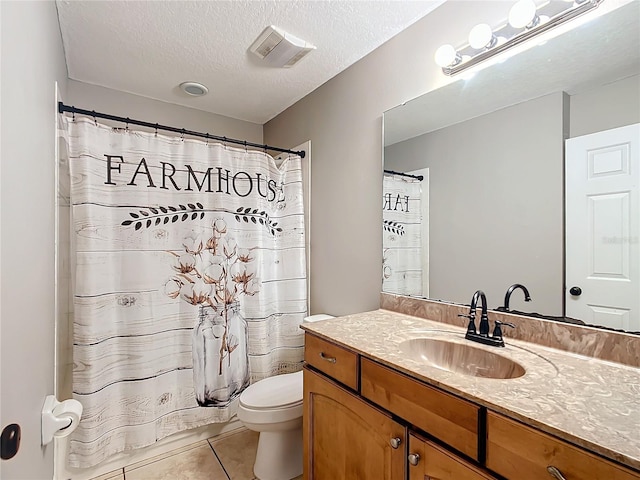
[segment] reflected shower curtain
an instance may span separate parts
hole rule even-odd
[[[299,325],[307,309],[302,179],[300,158],[291,154],[278,168],[269,154],[222,145],[108,127],[89,119],[67,119],[71,188],[73,283],[73,396],[85,406],[82,420],[70,439],[69,465],[80,468],[93,466],[115,453],[147,446],[173,433],[211,423],[228,421],[235,413],[240,392],[251,383],[267,376],[300,370],[303,358],[303,335]]]
[[[404,295],[422,295],[423,284],[422,279],[421,228],[421,182],[417,179],[394,174],[385,173],[383,179],[383,280],[382,291]]]

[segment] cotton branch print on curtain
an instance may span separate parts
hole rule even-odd
[[[114,453],[146,446],[177,431],[229,420],[236,410],[239,394],[249,383],[271,375],[300,370],[303,357],[303,335],[298,326],[307,311],[302,178],[300,157],[290,155],[278,169],[269,154],[221,145],[107,127],[88,119],[67,120],[69,130],[72,216],[75,269],[73,307],[74,311],[73,394],[85,406],[81,423],[70,439],[70,466],[83,468],[95,465]]]
[[[422,291],[421,220],[421,184],[418,179],[385,173],[383,179],[383,291],[393,293],[405,295],[423,295]]]

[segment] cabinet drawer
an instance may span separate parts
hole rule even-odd
[[[437,445],[411,433],[409,437],[409,480],[440,479],[488,480],[493,480],[495,478]]]
[[[471,458],[478,460],[478,424],[480,407],[394,371],[365,358],[361,358],[361,395],[394,414],[448,444]]]
[[[581,480],[585,479],[602,480],[639,480],[640,475],[549,435],[492,412],[487,413],[487,455],[486,466],[493,471],[510,479],[527,480],[551,479],[555,478],[547,471],[547,467],[555,467],[568,480]]]
[[[358,381],[358,355],[342,347],[313,335],[305,333],[305,362],[343,384],[357,391]]]

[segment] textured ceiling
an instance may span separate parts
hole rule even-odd
[[[57,6],[69,75],[72,79],[256,123],[263,124],[441,4],[444,0],[426,1],[269,0],[197,1],[99,1],[57,0]],[[291,69],[266,68],[247,49],[267,25],[274,25],[318,47]],[[198,81],[209,87],[209,95],[193,99],[176,87],[184,81]]]

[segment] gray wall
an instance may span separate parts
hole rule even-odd
[[[211,134],[261,143],[263,138],[263,125],[252,123],[160,101],[123,92],[81,82],[69,80],[68,85],[68,96],[64,103],[81,108],[108,113],[118,116],[135,118],[140,120],[193,130]]]
[[[55,159],[55,81],[59,82],[63,94],[66,87],[66,69],[54,2],[4,2],[0,4],[1,28],[1,139],[0,213],[1,217],[0,252],[1,278],[0,299],[1,345],[1,426],[16,422],[22,426],[22,447],[15,458],[0,462],[0,477],[7,479],[49,479],[53,477],[53,444],[43,448],[40,444],[40,412],[46,395],[54,392],[54,216],[55,194],[54,173]]]
[[[563,282],[563,134],[564,108],[569,98],[560,92],[509,107],[387,147],[384,153],[385,168],[398,171],[411,171],[428,166],[430,179],[429,197],[430,203],[430,297],[468,304],[473,292],[481,288],[487,295],[489,309],[503,305],[505,291],[512,283],[523,283],[530,291],[534,302],[525,305],[521,291],[514,294],[510,308],[562,316]]]
[[[570,136],[574,137],[593,133],[604,130],[615,128],[640,122],[640,76],[636,75],[613,83],[581,93],[570,96]]]
[[[382,113],[396,105],[450,82],[433,61],[434,52],[443,43],[456,42],[467,37],[469,30],[482,19],[487,21],[505,16],[505,3],[501,1],[487,2],[455,1],[446,3],[304,98],[265,125],[265,141],[270,144],[293,146],[310,139],[312,151],[311,254],[311,311],[341,315],[380,308],[382,236],[381,229],[382,206]]]

